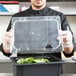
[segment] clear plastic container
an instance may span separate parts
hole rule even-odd
[[[12,20],[12,28],[14,32],[14,36],[12,42],[13,42],[12,44],[12,48],[11,52],[14,53],[12,52],[17,51],[17,53],[49,53],[56,52],[60,52],[62,51],[62,47],[61,40],[58,40],[57,38],[59,35],[59,30],[61,30],[61,26],[60,17],[58,16],[36,16],[34,17],[14,17]]]

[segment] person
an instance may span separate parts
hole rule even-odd
[[[19,12],[13,15],[12,18],[15,17],[26,17],[35,16],[33,17],[38,16],[60,16],[61,22],[61,28],[62,30],[60,36],[62,38],[62,42],[64,46],[63,45],[64,49],[63,52],[66,57],[69,57],[73,55],[74,53],[74,46],[73,41],[74,43],[73,34],[73,33],[68,23],[66,16],[62,13],[58,11],[52,9],[48,7],[47,6],[47,0],[31,0],[31,6],[27,9],[25,11]],[[4,36],[2,45],[1,46],[1,51],[2,51],[4,55],[8,56],[12,56],[11,55],[9,47],[11,43],[11,41],[10,41],[12,36],[11,35],[12,31],[11,30],[11,26],[12,24],[10,20],[9,27],[8,25],[7,31]],[[54,55],[60,58],[61,58],[61,53],[52,53],[52,55]],[[66,31],[68,26],[69,27],[69,31],[70,32]]]

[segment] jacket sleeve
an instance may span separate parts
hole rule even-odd
[[[3,44],[1,44],[0,47],[0,51],[3,52],[4,55],[9,57],[10,55],[11,57],[11,53],[5,53],[3,49]],[[8,27],[6,31],[9,31],[11,28],[11,19]]]
[[[61,26],[62,30],[67,30],[67,26],[69,29],[69,30],[72,34],[72,41],[75,48],[74,42],[75,44],[73,33],[67,20],[66,16],[62,14],[61,19]],[[69,54],[65,54],[67,53],[63,52],[66,57],[70,57],[74,55],[74,48],[73,51]]]

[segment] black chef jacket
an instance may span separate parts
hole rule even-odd
[[[65,16],[64,17],[63,13],[57,11],[47,7],[47,6],[41,10],[33,10],[31,7],[24,11],[14,14],[12,17],[23,17],[36,16],[60,16],[61,22],[61,29],[63,30],[67,30],[67,26],[68,26],[72,34],[73,34],[71,30],[67,20]],[[60,58],[61,58],[61,53],[52,53],[52,55],[56,56]],[[9,56],[12,54],[6,54],[3,50],[2,46],[1,45],[1,49],[4,55]],[[73,55],[73,51],[71,54],[67,54],[65,53],[63,54],[67,57],[69,57]],[[10,23],[7,29],[8,32],[11,28],[11,20]]]

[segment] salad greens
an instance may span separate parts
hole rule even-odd
[[[21,58],[17,60],[17,63],[20,64],[33,63],[46,63],[50,62],[50,60],[46,58],[36,58],[32,57],[29,57],[25,58]]]

